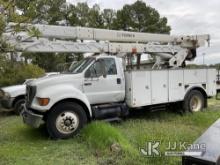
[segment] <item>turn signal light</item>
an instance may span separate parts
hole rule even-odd
[[[50,99],[48,98],[37,98],[38,100],[39,105],[42,106],[47,106],[49,103]]]

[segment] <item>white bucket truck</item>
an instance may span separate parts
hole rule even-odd
[[[163,34],[156,34],[109,30],[78,27],[68,27],[45,25],[40,25],[20,24],[26,29],[35,28],[39,30],[41,36],[35,37],[30,37],[26,31],[14,34],[9,30],[4,33],[4,38],[14,47],[16,51],[43,52],[93,53],[94,55],[86,58],[72,66],[69,72],[67,73],[45,78],[41,78],[31,82],[27,85],[27,89],[25,109],[22,115],[25,123],[34,127],[39,127],[42,123],[46,123],[47,129],[51,137],[58,138],[68,138],[78,133],[85,124],[94,119],[112,119],[127,116],[129,107],[133,109],[148,106],[160,106],[173,103],[181,103],[183,110],[193,112],[200,111],[207,106],[207,98],[216,95],[216,69],[184,69],[186,60],[192,61],[196,56],[196,49],[206,44],[210,40],[210,35],[180,36],[174,36]],[[148,63],[143,64],[141,59],[143,53],[150,55],[155,60],[148,60]],[[8,29],[15,25],[12,23],[8,25]]]

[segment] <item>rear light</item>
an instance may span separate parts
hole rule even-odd
[[[50,99],[48,98],[37,98],[38,102],[40,106],[47,106],[49,103]]]

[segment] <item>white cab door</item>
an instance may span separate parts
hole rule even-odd
[[[84,84],[83,89],[84,87],[84,92],[89,100],[90,104],[98,104],[105,103],[118,102],[123,101],[125,93],[124,84],[123,85],[124,81],[119,75],[117,69],[115,58],[102,58],[102,60],[104,60],[107,76],[105,77],[103,76],[102,67],[99,60],[98,60],[86,71],[84,80]]]

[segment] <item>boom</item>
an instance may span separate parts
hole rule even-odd
[[[160,66],[163,62],[168,62],[170,67],[178,67],[182,65],[186,59],[191,60],[196,57],[196,48],[203,46],[210,40],[210,35],[178,36],[173,36],[166,34],[159,34],[143,33],[111,30],[90,28],[80,27],[69,27],[49,25],[44,25],[20,24],[21,28],[25,30],[18,33],[13,33],[13,27],[17,25],[14,23],[9,23],[3,36],[4,40],[8,43],[13,46],[15,51],[21,52],[25,51],[32,52],[62,52],[73,53],[77,52],[84,53],[112,53],[117,54],[122,53],[126,54],[131,53],[141,54],[144,53],[148,53],[156,56],[157,59],[155,65]],[[33,28],[39,31],[40,36],[30,36],[28,33],[28,29],[32,29]],[[82,41],[87,40],[84,42]]]

